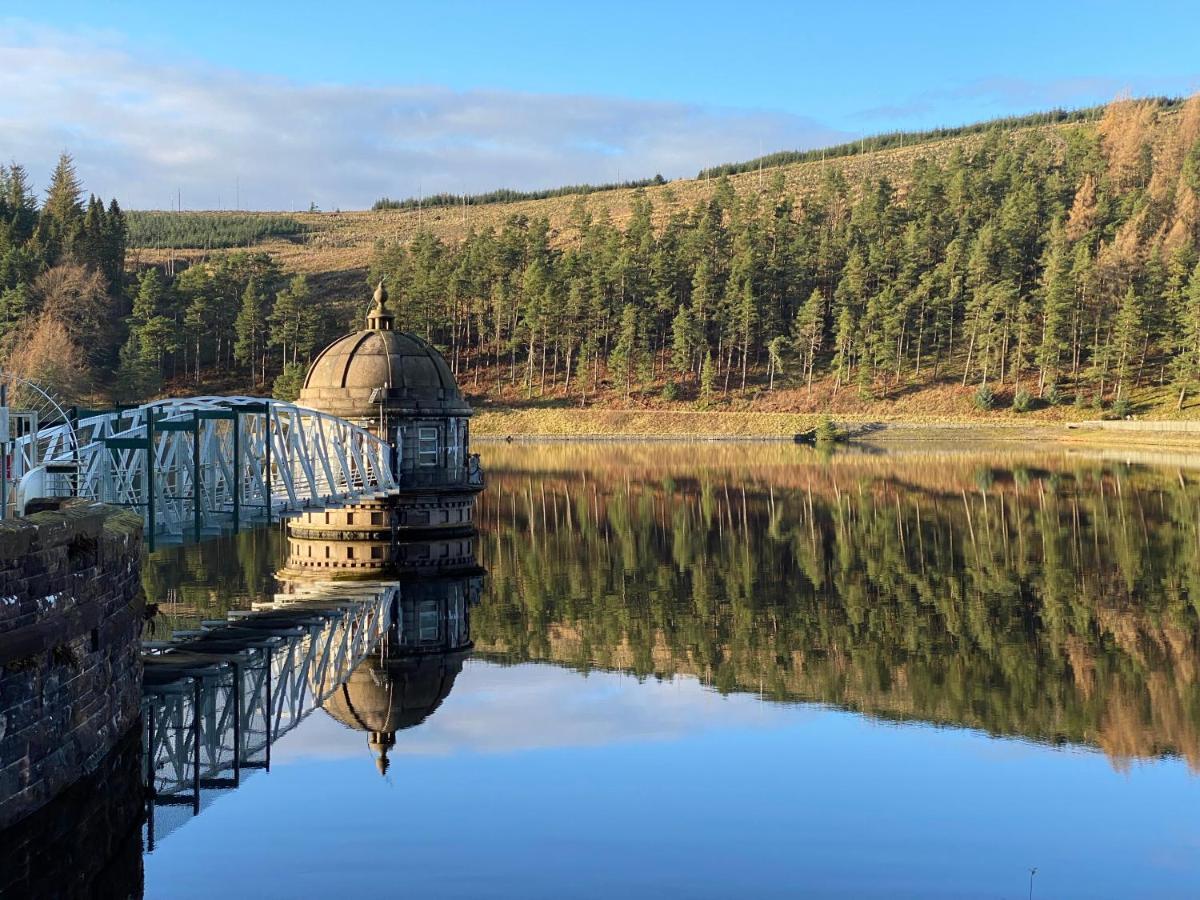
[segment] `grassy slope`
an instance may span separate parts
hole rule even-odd
[[[563,228],[578,197],[568,196],[470,208],[465,215],[461,209],[358,211],[323,213],[287,213],[312,230],[301,239],[263,241],[255,247],[273,253],[287,269],[311,273],[366,269],[370,263],[376,241],[405,242],[424,229],[451,243],[462,239],[469,229],[500,228],[509,216],[547,217],[554,231]],[[788,192],[803,197],[819,185],[824,168],[839,169],[852,185],[865,176],[887,175],[901,190],[912,162],[920,156],[944,160],[957,147],[973,147],[984,140],[984,135],[976,134],[820,162],[802,163],[729,177],[737,193],[767,192],[774,172],[783,172]],[[717,181],[689,179],[643,189],[654,205],[656,220],[664,223],[673,212],[688,208],[711,195]],[[614,223],[622,227],[630,216],[635,190],[620,189],[586,195],[586,206],[595,216],[606,210]],[[135,265],[165,260],[171,251],[140,249],[130,251]],[[1064,128],[1077,126],[1049,125],[1009,132],[1015,138],[1034,130],[1053,135],[1062,134]],[[204,251],[173,251],[176,259],[200,257]],[[277,212],[261,212],[265,216],[281,215]]]
[[[935,384],[891,386],[886,395],[869,402],[861,401],[853,388],[835,393],[830,380],[817,383],[811,393],[799,387],[716,400],[713,411],[700,411],[686,384],[678,401],[668,403],[657,398],[661,382],[628,400],[612,389],[590,398],[588,410],[579,409],[578,396],[568,398],[553,390],[532,401],[504,383],[507,367],[485,375],[481,385],[468,375],[466,386],[480,412],[476,422],[476,434],[676,434],[785,435],[810,428],[820,414],[830,413],[845,421],[955,422],[1000,425],[1031,425],[1096,418],[1096,411],[1065,406],[1018,415],[1003,408],[984,413],[973,408],[973,387],[962,388],[953,377]],[[256,246],[273,254],[287,270],[309,273],[316,289],[350,305],[366,298],[365,277],[377,241],[404,242],[425,228],[450,243],[460,240],[469,228],[500,227],[512,214],[548,218],[554,231],[562,230],[578,198],[572,196],[475,207],[464,213],[455,209],[368,211],[293,214],[312,231],[301,239],[267,241]],[[801,199],[818,187],[825,167],[839,169],[851,185],[865,176],[887,175],[901,192],[913,161],[921,156],[945,160],[958,147],[971,148],[986,138],[977,134],[827,161],[799,163],[761,173],[745,173],[729,178],[738,193],[766,192],[774,170],[783,173],[789,191]],[[645,189],[659,222],[711,195],[716,181],[682,180]],[[1200,397],[1192,401],[1182,413],[1175,410],[1175,396],[1171,389],[1146,385],[1131,396],[1139,417],[1192,419],[1200,415]],[[635,190],[616,190],[588,195],[584,200],[592,215],[607,213],[618,226],[628,221]],[[171,251],[142,249],[130,251],[133,266],[166,260]],[[1034,130],[1060,138],[1071,125],[1046,125],[1009,132],[1013,141]],[[175,258],[199,258],[203,251],[174,251]],[[1010,390],[997,398],[1002,408],[1010,402]]]

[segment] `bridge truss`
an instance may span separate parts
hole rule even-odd
[[[274,600],[255,604],[252,611],[230,614],[229,619],[205,622],[199,631],[176,633],[170,642],[146,645],[143,697],[143,738],[147,800],[147,841],[149,846],[184,820],[168,811],[179,807],[185,816],[198,814],[205,802],[239,786],[249,772],[270,768],[272,744],[317,709],[379,643],[396,616],[400,588],[395,584],[316,585],[306,594],[277,595]]]
[[[345,419],[297,405],[259,398],[211,396],[160,401],[129,409],[89,414],[13,440],[9,477],[18,484],[18,496],[78,496],[138,509],[143,515],[149,540],[200,536],[279,514],[381,496],[396,487],[390,444]]]

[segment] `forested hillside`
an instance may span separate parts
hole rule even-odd
[[[46,384],[71,401],[78,400],[111,377],[122,337],[121,318],[125,313],[123,282],[127,225],[116,199],[107,204],[90,195],[85,205],[71,158],[64,153],[51,176],[44,203],[39,205],[26,171],[19,165],[0,166],[0,353],[5,371]]]
[[[377,252],[371,276],[385,275],[402,298],[403,321],[445,347],[462,377],[488,371],[493,391],[506,382],[527,399],[554,393],[584,400],[608,387],[628,401],[648,391],[712,403],[731,395],[797,385],[807,392],[817,380],[867,401],[943,380],[973,387],[977,406],[1074,403],[1126,407],[1130,389],[1150,383],[1175,385],[1181,404],[1200,381],[1200,272],[1197,268],[1200,176],[1200,97],[1176,109],[1152,100],[1112,103],[1096,124],[1069,125],[1052,133],[992,131],[973,148],[954,148],[940,160],[916,155],[908,169],[850,182],[836,164],[824,167],[817,189],[801,196],[791,192],[781,170],[758,190],[736,191],[729,180],[718,180],[710,196],[657,225],[652,200],[639,196],[623,228],[579,199],[566,225],[555,232],[544,219],[520,217],[451,245],[427,233]]]
[[[1186,101],[1120,100],[1102,109],[884,140],[876,152],[759,167],[731,166],[719,177],[486,206],[321,214],[141,214],[122,304],[111,244],[106,268],[88,255],[98,243],[72,238],[54,248],[33,234],[63,216],[124,222],[118,208],[63,201],[57,187],[41,210],[5,177],[11,221],[9,244],[40,253],[19,278],[5,274],[6,295],[26,285],[3,305],[6,330],[29,328],[46,305],[33,282],[64,263],[102,274],[109,305],[97,326],[96,383],[118,400],[192,389],[266,390],[290,397],[311,354],[335,334],[358,325],[373,278],[386,277],[402,324],[441,346],[464,385],[477,399],[507,404],[860,411],[920,410],[932,415],[981,415],[990,410],[1035,411],[1040,418],[1145,412],[1192,415],[1200,403],[1200,96]],[[245,240],[254,251],[212,249]]]

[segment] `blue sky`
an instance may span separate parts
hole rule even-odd
[[[168,4],[71,2],[6,5],[0,39],[0,154],[18,158],[37,174],[67,145],[98,190],[126,197],[135,205],[163,206],[178,188],[187,207],[229,205],[236,178],[247,187],[243,205],[282,208],[298,205],[363,206],[378,196],[536,186],[652,175],[689,176],[701,166],[778,149],[814,146],[862,134],[960,123],[1057,106],[1092,105],[1118,94],[1186,94],[1200,88],[1200,58],[1194,52],[1200,9],[1195,3],[1042,3],[441,3],[329,2]]]

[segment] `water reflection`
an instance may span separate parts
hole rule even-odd
[[[143,816],[141,785],[142,757],[139,730],[135,728],[118,742],[97,767],[48,804],[0,834],[0,897],[25,898],[37,897],[76,898],[141,896],[143,884],[142,844],[139,829]]]
[[[380,774],[386,774],[389,767],[388,751],[395,746],[397,732],[422,724],[448,696],[472,647],[469,624],[470,607],[478,601],[482,579],[478,574],[408,583],[396,599],[387,633],[377,647],[323,703],[324,711],[347,728],[368,733],[368,742]]]
[[[1200,477],[1189,468],[1153,469],[1060,454],[928,452],[883,456],[839,454],[827,461],[794,447],[657,447],[489,447],[489,490],[481,497],[482,557],[493,582],[473,622],[477,651],[491,660],[548,661],[585,671],[599,667],[655,676],[693,675],[724,692],[750,691],[770,700],[822,702],[888,719],[925,721],[1044,741],[1098,746],[1120,767],[1132,759],[1178,754],[1200,769]]]
[[[386,773],[396,732],[423,722],[447,696],[470,650],[470,607],[479,601],[482,579],[470,537],[459,537],[439,574],[386,582],[295,579],[288,570],[280,570],[276,593],[248,602],[249,609],[224,609],[225,619],[203,618],[198,629],[175,629],[169,641],[146,641],[143,711],[146,784],[145,846],[152,851],[157,841],[243,782],[251,773],[271,768],[272,746],[320,708],[348,727],[367,731],[380,773]]]
[[[148,892],[212,897],[236,874],[239,895],[317,895],[374,890],[403,871],[405,891],[442,896],[799,896],[1026,896],[1029,868],[1039,867],[1035,896],[1191,896],[1196,882],[1195,777],[1168,756],[1200,760],[1197,625],[1200,475],[1189,468],[1030,452],[931,452],[821,457],[796,446],[606,446],[488,447],[489,488],[481,498],[478,561],[489,569],[485,582],[452,546],[408,560],[420,572],[442,559],[451,570],[402,583],[370,645],[343,666],[332,688],[309,691],[304,716],[273,749],[271,777],[252,777],[145,857]],[[283,542],[269,533],[158,554],[148,572],[177,600],[160,611],[183,627],[277,599]]]

